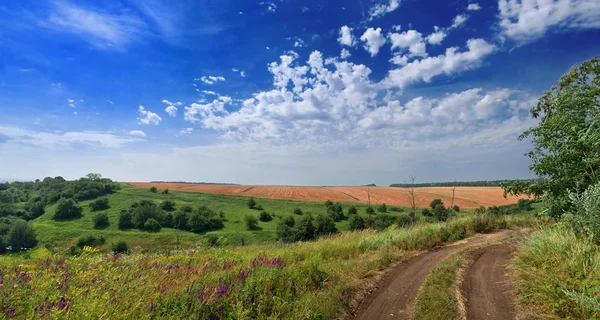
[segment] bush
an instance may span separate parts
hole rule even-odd
[[[178,211],[175,215],[173,221],[173,227],[180,230],[187,230],[188,228],[188,212],[183,210],[183,207],[182,210]]]
[[[287,216],[283,221],[284,224],[290,227],[294,227],[295,225],[295,220],[293,216]]]
[[[430,208],[433,209],[435,209],[439,204],[444,205],[443,201],[440,199],[434,199],[430,204]]]
[[[355,208],[357,207],[351,206],[348,210],[348,215],[354,215],[358,213],[357,209]]]
[[[447,221],[449,217],[451,211],[446,208],[445,207],[443,203],[441,203],[436,205],[433,211],[433,216],[439,221]]]
[[[17,219],[12,223],[10,228],[6,237],[6,241],[9,246],[11,246],[13,251],[19,251],[22,249],[34,248],[37,244],[36,234],[34,229],[33,229],[32,225],[21,219]]]
[[[258,227],[258,219],[252,215],[246,215],[245,217],[245,221],[247,230],[256,230]]]
[[[173,228],[174,224],[174,217],[172,212],[168,212],[168,213],[164,215],[163,220],[161,223],[162,226],[168,228]]]
[[[174,211],[176,206],[175,202],[170,200],[165,200],[161,202],[160,207],[162,210],[169,211]]]
[[[328,199],[325,203],[325,207],[328,208],[332,206],[333,206],[333,202],[332,202],[329,200]]]
[[[169,194],[169,189],[164,189],[162,192],[162,194]]]
[[[206,237],[206,246],[209,247],[215,247],[219,245],[219,237],[216,236],[211,234]]]
[[[61,198],[58,202],[57,207],[55,213],[53,217],[54,220],[63,220],[80,218],[82,215],[82,209],[73,199],[69,199]]]
[[[294,214],[297,215],[303,215],[303,211],[299,208],[295,208],[293,211]]]
[[[108,198],[101,198],[91,202],[89,205],[91,211],[99,211],[108,209],[110,207]]]
[[[407,227],[411,226],[416,222],[414,218],[407,214],[402,214],[397,217],[396,222],[399,227]]]
[[[131,213],[124,210],[122,210],[119,215],[119,217],[118,228],[123,230],[124,229],[130,229],[134,227],[133,221]]]
[[[460,209],[458,205],[454,205],[453,207],[453,211],[458,212],[460,211]]]
[[[264,211],[261,211],[259,215],[259,220],[263,222],[267,222],[272,220],[272,216],[268,213]]]
[[[95,247],[103,245],[106,243],[106,239],[102,236],[94,237],[96,236],[90,235],[86,237],[81,237],[79,238],[76,246],[81,249],[86,246],[93,247]]]
[[[353,215],[349,220],[350,230],[362,230],[366,228],[365,221],[361,216],[357,215]]]
[[[129,249],[127,243],[124,241],[120,241],[116,243],[115,243],[111,246],[111,250],[115,253],[128,253],[129,251]]]
[[[259,205],[256,205],[254,209],[257,210],[263,210],[263,208],[261,204],[257,204]]]
[[[225,227],[223,222],[217,213],[205,206],[201,206],[190,214],[188,222],[189,229],[190,231],[198,233],[216,230]]]
[[[430,209],[426,208],[423,208],[421,212],[421,214],[425,217],[433,217],[433,215]]]
[[[374,215],[375,214],[375,210],[371,207],[367,207],[366,210],[366,214],[370,215]]]
[[[34,202],[29,202],[28,207],[28,208],[30,219],[34,219],[44,214],[45,212],[45,206],[44,202],[40,201],[32,201]]]
[[[390,207],[390,209],[389,210],[393,212],[404,212],[404,208],[398,207]]]
[[[569,196],[572,203],[573,212],[572,225],[575,232],[580,236],[587,240],[600,245],[600,183],[590,187],[580,195],[572,193]]]
[[[372,227],[377,230],[383,230],[395,223],[397,218],[393,216],[388,214],[383,213],[374,217]]]
[[[527,199],[519,199],[517,205],[518,210],[523,211],[531,211],[532,209],[531,205],[531,201]]]
[[[344,219],[343,210],[341,203],[337,203],[327,207],[327,212],[330,217],[335,221],[340,221]]]
[[[387,207],[385,203],[383,203],[377,207],[377,211],[381,213],[383,213],[387,212]]]
[[[256,202],[254,198],[249,198],[247,202],[247,205],[249,209],[255,209],[257,203]]]
[[[153,186],[149,188],[149,191],[152,193],[157,193],[158,189],[155,187]]]
[[[94,228],[96,229],[100,229],[108,227],[110,223],[109,220],[109,218],[107,214],[103,212],[99,213],[97,213],[93,218]]]
[[[327,216],[323,214],[318,214],[315,220],[316,235],[324,235],[333,234],[338,232],[337,228],[336,228],[334,220],[329,216]]]
[[[280,221],[277,226],[276,233],[277,240],[279,240],[285,242],[291,242],[295,241],[295,234],[293,229],[292,228],[294,224],[294,220],[293,217],[287,217],[292,219],[291,222],[291,227],[289,221],[287,222],[284,220]]]
[[[316,238],[316,229],[313,223],[313,218],[309,215],[304,215],[298,222],[295,227],[296,241],[308,241],[312,240]]]
[[[159,222],[155,219],[153,218],[149,218],[144,224],[143,229],[150,232],[160,232],[160,231],[162,227]]]

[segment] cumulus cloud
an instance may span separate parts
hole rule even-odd
[[[514,0],[498,0],[499,22],[502,37],[515,40],[522,43],[531,42],[541,37],[550,30],[558,32],[575,29],[579,30],[600,28],[600,2],[596,0],[556,0],[552,1],[538,0],[530,0],[526,1]]]
[[[183,129],[178,133],[181,135],[185,135],[190,134],[192,133],[194,129],[189,127],[184,129]]]
[[[174,103],[170,101],[165,99],[166,100],[162,100],[162,103],[166,104],[168,106],[165,108],[165,112],[170,115],[168,116],[175,117],[177,117],[176,116],[178,109],[176,106],[177,105],[181,106],[182,104],[183,103],[179,102]]]
[[[468,11],[477,11],[481,9],[480,5],[477,3],[472,3],[468,5],[467,8]]]
[[[356,41],[352,33],[353,29],[345,25],[340,28],[338,42],[342,45],[349,46],[353,47],[356,43]]]
[[[146,110],[144,106],[140,105],[138,108],[138,113],[140,117],[138,118],[138,122],[141,124],[151,124],[158,125],[162,120],[162,118],[155,113],[148,110]]]
[[[433,77],[444,74],[450,75],[472,69],[479,66],[483,58],[494,52],[498,48],[482,39],[471,39],[467,41],[467,51],[459,52],[459,48],[455,47],[447,48],[444,54],[437,56],[414,61],[400,68],[389,71],[386,81],[389,86],[403,88],[410,84],[421,81],[430,82]]]
[[[267,2],[264,1],[259,3],[259,4],[266,6],[268,11],[271,12],[275,12],[277,8],[277,5],[275,3],[271,2]]]
[[[454,17],[453,22],[451,28],[456,28],[462,25],[468,18],[468,16],[464,14],[460,14]]]
[[[427,38],[428,43],[434,45],[439,45],[447,35],[445,31],[443,30],[437,30],[437,31],[429,35]]]
[[[203,76],[200,78],[193,79],[197,81],[199,80],[208,85],[211,85],[217,82],[224,81],[225,81],[225,78],[221,76]]]
[[[140,130],[133,130],[129,132],[130,135],[142,137],[146,137],[146,133],[144,131]]]
[[[381,28],[373,29],[375,28],[368,28],[365,32],[360,38],[361,41],[365,42],[364,47],[371,55],[373,57],[377,55],[379,51],[380,47],[384,45],[386,41],[385,37],[381,34]]]
[[[6,144],[11,144],[32,146],[38,148],[50,149],[60,147],[74,147],[80,145],[84,145],[96,147],[119,148],[133,142],[138,141],[138,139],[129,137],[124,137],[112,132],[85,131],[81,132],[51,132],[35,131],[12,127],[0,126],[0,135],[6,137]]]
[[[341,59],[346,59],[350,57],[351,55],[351,54],[347,49],[343,48],[341,51],[340,56]]]
[[[410,30],[400,33],[392,33],[388,35],[391,43],[391,49],[407,49],[411,56],[427,56],[426,47],[422,34],[414,30]]]
[[[244,70],[240,70],[236,68],[232,68],[232,71],[239,74],[241,77],[245,78],[246,76],[245,72]]]
[[[379,17],[391,12],[395,11],[400,5],[400,1],[398,0],[389,0],[389,3],[385,3],[377,4],[370,8],[369,12],[371,20],[375,18]]]

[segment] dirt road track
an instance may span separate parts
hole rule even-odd
[[[515,305],[511,291],[510,283],[506,273],[506,269],[514,250],[513,244],[509,242],[490,246],[481,249],[473,264],[466,270],[465,277],[461,286],[462,295],[466,300],[466,315],[469,320],[487,319],[492,320],[516,319]]]
[[[500,232],[492,234],[476,236],[447,247],[423,253],[407,260],[383,277],[380,282],[381,286],[365,298],[358,307],[356,313],[356,319],[366,320],[375,319],[410,319],[411,315],[411,311],[419,290],[433,268],[448,255],[468,246],[484,243],[490,241],[496,241],[511,235],[513,231],[505,230]]]

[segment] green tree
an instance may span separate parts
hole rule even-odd
[[[293,213],[297,215],[302,215],[303,213],[303,211],[299,208],[294,208]]]
[[[334,220],[329,216],[322,214],[320,214],[316,216],[315,221],[316,235],[322,235],[333,234],[338,232],[337,228],[336,228]]]
[[[109,199],[107,198],[101,198],[96,200],[95,200],[90,203],[89,206],[91,210],[92,211],[96,211],[105,210],[109,208]]]
[[[135,226],[133,222],[132,214],[126,210],[122,210],[119,215],[118,228],[123,230],[124,229],[130,229],[134,227]]]
[[[443,201],[440,199],[433,199],[435,200],[431,201],[430,205],[431,209],[435,209],[437,205],[438,206],[440,204],[444,205]]]
[[[157,193],[158,189],[154,186],[153,186],[149,188],[149,191],[152,193]]]
[[[158,232],[160,231],[162,227],[159,222],[155,219],[153,218],[149,218],[144,224],[143,229],[150,232]]]
[[[82,215],[82,208],[72,199],[61,198],[58,202],[57,207],[55,213],[53,217],[54,220],[62,220],[80,218]]]
[[[12,247],[12,251],[18,251],[22,249],[31,248],[35,247],[37,243],[36,235],[35,231],[31,225],[24,220],[18,219],[13,222],[6,238],[7,240],[7,244]]]
[[[373,215],[375,214],[375,210],[371,207],[370,206],[366,208],[366,213],[369,215]]]
[[[450,211],[442,204],[444,203],[439,203],[441,204],[437,204],[433,210],[433,216],[439,221],[446,221],[449,217],[449,215]]]
[[[102,212],[95,214],[95,216],[93,218],[94,228],[99,229],[105,228],[109,226],[110,224],[108,215],[104,212]]]
[[[28,207],[29,215],[31,219],[34,219],[44,214],[45,212],[45,205],[43,201],[34,201],[28,203]]]
[[[348,215],[353,215],[357,214],[357,210],[356,207],[352,206],[348,209]]]
[[[160,207],[162,210],[169,211],[174,211],[176,206],[176,203],[173,201],[169,200],[165,200],[161,202]]]
[[[181,230],[187,230],[188,228],[188,213],[183,210],[179,210],[175,215],[173,220],[173,224],[174,228]]]
[[[366,228],[365,221],[361,216],[357,215],[354,215],[350,218],[349,222],[350,226],[350,230],[362,230]]]
[[[287,216],[287,217],[283,219],[283,223],[291,228],[295,226],[295,220],[293,216]]]
[[[559,79],[558,84],[544,94],[530,111],[531,116],[538,121],[538,125],[527,130],[518,139],[531,139],[534,149],[526,154],[532,161],[530,168],[540,179],[533,181],[509,181],[502,184],[505,194],[520,195],[525,194],[546,199],[546,213],[553,217],[559,217],[572,206],[568,196],[569,192],[581,193],[590,186],[600,182],[600,102],[600,59],[595,57],[573,68]]]
[[[111,246],[111,250],[115,253],[128,253],[129,251],[129,249],[127,243],[124,241],[120,241],[116,243],[115,243]]]
[[[279,240],[285,242],[291,242],[295,241],[295,234],[293,228],[292,230],[293,225],[291,226],[283,220],[278,223],[276,231],[276,236],[278,241]],[[293,221],[293,217],[289,217],[292,218]]]
[[[387,212],[387,207],[385,203],[383,203],[377,207],[377,211],[381,213],[383,213]]]
[[[301,241],[307,241],[315,239],[316,235],[316,229],[314,225],[312,215],[304,215],[298,222],[295,227],[296,240]]]
[[[455,212],[459,212],[460,211],[460,207],[458,205],[454,205],[453,208],[453,209]]]
[[[257,204],[255,199],[254,198],[250,198],[249,200],[248,198],[247,205],[249,209],[255,209],[256,205]]]
[[[258,228],[258,220],[255,216],[251,215],[246,215],[245,217],[245,221],[247,230],[254,230]]]
[[[336,222],[344,219],[343,210],[342,206],[340,203],[336,203],[332,205],[327,207],[327,212],[330,217]]]
[[[259,214],[259,220],[263,222],[267,222],[272,220],[272,216],[268,213],[264,211],[261,211]]]

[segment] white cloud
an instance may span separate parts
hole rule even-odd
[[[600,28],[600,2],[597,0],[528,0],[524,1],[514,0],[498,0],[499,17],[500,19],[499,23],[502,30],[501,36],[505,38],[513,39],[519,42],[524,43],[533,41],[541,37],[550,30],[558,32],[575,29],[579,30]]]
[[[468,11],[477,11],[481,9],[480,5],[477,3],[472,3],[468,5],[467,8]]]
[[[381,28],[374,29],[369,27],[365,32],[360,38],[365,43],[364,47],[371,55],[373,57],[377,55],[380,47],[384,45],[386,41],[385,37],[381,33]]]
[[[428,43],[429,43],[433,45],[439,45],[447,35],[445,31],[441,30],[439,30],[429,35],[427,38]]]
[[[240,70],[236,68],[232,68],[232,71],[239,74],[242,77],[246,77],[245,71],[244,70]]]
[[[346,59],[350,57],[351,55],[351,54],[347,49],[343,48],[341,51],[340,56],[341,59]]]
[[[77,102],[73,99],[67,99],[67,100],[69,107],[73,108],[77,108],[76,107]]]
[[[166,100],[162,100],[162,103],[166,104],[168,106],[165,108],[165,112],[170,115],[168,116],[175,117],[177,117],[176,116],[178,109],[176,106],[176,105],[181,106],[182,104],[183,103],[179,102],[174,103],[170,101],[165,99]]]
[[[140,130],[133,130],[129,132],[130,135],[142,137],[146,137],[146,133],[144,131]]]
[[[50,14],[45,21],[40,22],[41,26],[57,31],[81,35],[84,40],[99,48],[110,49],[119,49],[131,43],[149,35],[148,26],[138,17],[125,12],[119,12],[112,14],[78,6],[65,1],[54,1],[54,10]]]
[[[408,58],[406,55],[402,55],[401,53],[396,52],[392,58],[390,60],[391,63],[402,66],[406,65],[408,62]]]
[[[397,48],[404,49],[408,49],[411,56],[427,56],[426,47],[422,35],[418,32],[414,30],[410,30],[400,33],[392,33],[388,35],[391,43],[391,49],[393,50]]]
[[[33,146],[37,148],[44,148],[51,149],[59,147],[76,147],[79,145],[86,145],[96,147],[119,148],[129,143],[138,141],[138,139],[120,136],[112,132],[97,132],[93,131],[73,132],[51,132],[33,131],[20,128],[0,126],[0,134],[7,138],[6,144],[12,144]]]
[[[345,25],[340,28],[338,42],[342,45],[353,47],[356,43],[356,41],[352,33],[353,29]]]
[[[212,95],[216,95],[214,96],[218,95],[215,91],[205,90],[200,91],[205,94]]]
[[[275,12],[277,8],[277,5],[275,3],[271,2],[267,2],[264,1],[259,3],[259,4],[264,5],[266,6],[268,11],[273,12]]]
[[[137,121],[141,124],[151,124],[158,125],[162,120],[162,118],[155,113],[148,110],[146,110],[144,106],[140,105],[138,108],[138,112],[140,116]]]
[[[386,14],[394,11],[398,8],[400,4],[400,0],[389,0],[389,3],[378,4],[369,9],[370,18],[371,20],[378,17],[382,16]]]
[[[456,28],[462,25],[468,18],[468,16],[464,14],[458,14],[453,20],[453,24],[452,24],[451,28]]]
[[[295,48],[300,48],[304,46],[304,42],[303,40],[298,38],[298,39],[295,40],[294,45]]]
[[[421,81],[430,82],[433,77],[443,74],[450,75],[472,69],[480,65],[483,58],[492,53],[497,49],[494,45],[488,43],[482,39],[471,39],[467,41],[467,51],[459,52],[457,47],[447,48],[445,54],[420,60],[414,61],[401,68],[395,69],[390,71],[386,80],[389,86],[403,88],[410,84]]]
[[[184,129],[183,129],[179,132],[181,136],[182,135],[190,134],[192,133],[194,129],[189,127]]]
[[[203,76],[199,79],[195,79],[195,80],[199,80],[206,84],[211,85],[217,82],[226,80],[224,77],[220,76]]]

